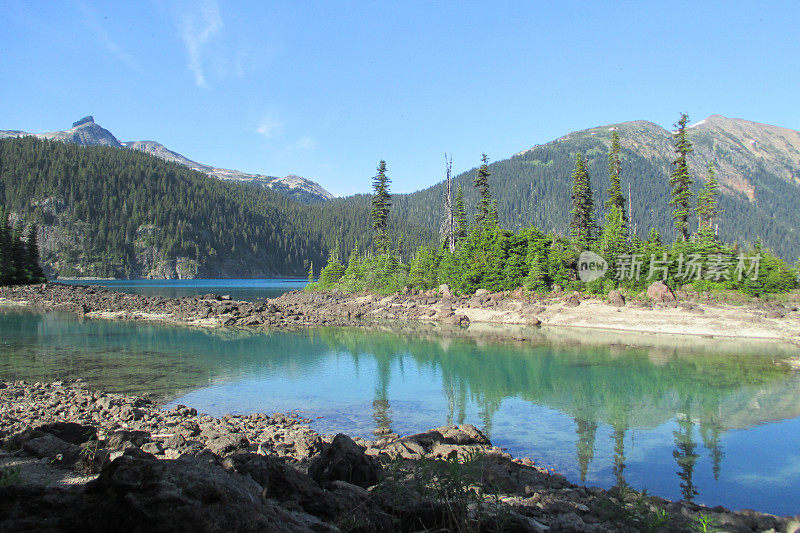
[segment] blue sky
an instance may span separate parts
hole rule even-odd
[[[310,178],[337,195],[368,192],[379,159],[386,159],[394,192],[410,192],[442,180],[445,152],[452,154],[456,172],[476,166],[483,151],[494,161],[581,128],[643,118],[667,127],[685,110],[694,122],[714,113],[800,129],[800,41],[797,37],[800,2],[620,2],[413,2],[255,1],[117,2],[0,0],[4,20],[0,40],[0,129],[19,129],[35,133],[66,128],[88,113],[122,140],[155,140],[198,162],[278,176],[294,173]]]

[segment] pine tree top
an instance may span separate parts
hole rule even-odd
[[[474,184],[478,191],[480,198],[477,205],[476,222],[480,224],[483,223],[491,223],[494,219],[492,215],[492,201],[488,179],[491,173],[488,169],[488,158],[486,154],[482,154],[481,159],[482,163],[478,170]]]
[[[488,178],[491,174],[488,168],[488,156],[484,153],[481,157],[482,163],[478,170],[477,175],[475,181],[475,186],[480,188],[484,187],[488,187]]]

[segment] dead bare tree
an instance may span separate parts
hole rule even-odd
[[[455,251],[456,237],[456,232],[452,201],[452,187],[451,180],[452,158],[445,154],[446,174],[444,204],[444,216],[441,231],[442,242],[446,242],[451,253]]]

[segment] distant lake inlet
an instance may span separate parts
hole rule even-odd
[[[229,295],[235,300],[254,301],[277,297],[291,290],[299,290],[305,287],[307,280],[295,278],[271,278],[269,279],[202,279],[166,280],[56,280],[57,283],[77,285],[92,285],[104,287],[116,291],[152,296],[173,297],[173,298],[199,296],[211,293]]]

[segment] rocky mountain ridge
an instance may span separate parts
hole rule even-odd
[[[644,238],[653,227],[667,240],[673,240],[675,232],[671,215],[669,178],[674,158],[672,132],[652,122],[639,120],[594,127],[570,133],[548,143],[537,145],[490,164],[490,188],[497,203],[501,226],[514,230],[534,225],[544,230],[566,234],[570,216],[571,177],[577,151],[588,159],[597,217],[601,221],[609,184],[608,159],[612,131],[619,131],[622,148],[622,183],[632,220],[639,236]],[[728,242],[752,243],[759,239],[786,260],[794,262],[800,254],[800,131],[718,115],[712,115],[690,126],[688,135],[694,149],[689,158],[694,194],[699,191],[706,179],[709,162],[714,162],[721,189],[720,201],[719,235]],[[423,190],[393,197],[393,211],[413,223],[439,227],[444,186],[442,182]],[[473,186],[476,168],[454,177],[454,187],[462,186],[469,213],[478,197]],[[366,203],[369,197],[335,200],[341,202]]]
[[[756,201],[755,186],[748,176],[762,169],[788,183],[800,186],[800,132],[786,128],[714,114],[689,126],[689,135],[694,150],[689,157],[690,169],[696,180],[706,175],[708,162],[714,161],[723,192],[744,194],[751,201]],[[641,155],[667,160],[674,158],[671,132],[649,121],[633,121],[597,127],[571,133],[554,141],[560,143],[576,141],[587,135],[597,136],[610,147],[609,132],[619,130],[622,146]],[[516,155],[522,155],[536,149],[539,145]]]
[[[293,174],[283,177],[278,177],[260,174],[251,174],[239,171],[211,166],[193,161],[155,141],[120,141],[110,132],[96,123],[93,116],[89,115],[73,123],[70,130],[56,131],[39,134],[32,134],[18,130],[0,130],[0,139],[10,137],[20,137],[31,135],[40,138],[55,140],[86,146],[108,146],[138,150],[158,157],[167,161],[174,162],[222,180],[253,184],[267,188],[293,199],[301,203],[310,204],[331,200],[334,196],[314,181]]]

